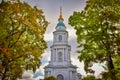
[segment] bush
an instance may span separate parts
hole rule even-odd
[[[43,80],[55,80],[57,79],[53,76],[48,76],[50,77],[47,77]]]

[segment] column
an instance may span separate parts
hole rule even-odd
[[[66,55],[65,48],[63,48],[64,52],[64,61],[66,61]]]
[[[51,71],[48,71],[48,76],[51,76]]]
[[[65,42],[65,35],[63,33],[63,42]]]
[[[51,60],[53,63],[53,50],[51,48]]]
[[[48,71],[45,71],[45,77],[48,77]]]
[[[53,54],[54,56],[53,60],[55,63],[56,59],[56,49],[54,49],[54,53]]]
[[[69,61],[69,53],[68,48],[67,46],[66,51],[67,56],[66,57],[67,61]]]
[[[72,71],[69,71],[70,76],[69,74],[69,80],[73,80],[73,78]]]
[[[65,60],[64,56],[65,58],[64,48],[62,48],[62,54],[63,52],[62,60],[65,61]]]
[[[70,50],[68,48],[68,59],[70,62]]]
[[[57,57],[58,59],[57,51],[58,53],[57,47],[56,49],[56,54],[55,52],[56,57],[55,55],[55,61],[58,61]]]

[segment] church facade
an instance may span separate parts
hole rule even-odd
[[[45,77],[52,76],[56,77],[57,80],[80,80],[80,77],[78,75],[77,70],[76,72],[77,67],[71,64],[71,57],[70,53],[71,51],[71,47],[68,43],[68,32],[66,31],[66,27],[64,23],[63,22],[64,20],[62,16],[62,9],[60,9],[60,15],[58,21],[58,23],[55,29],[56,29],[53,33],[54,37],[53,38],[53,45],[51,47],[51,59],[48,65],[44,67],[46,68],[44,68],[45,70]]]

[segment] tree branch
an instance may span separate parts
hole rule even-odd
[[[8,47],[11,48],[12,47],[17,43],[21,36],[24,32],[26,29],[26,28],[22,31],[21,31],[19,36],[15,42],[12,42],[14,43],[10,46]]]

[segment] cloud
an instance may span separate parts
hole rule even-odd
[[[41,79],[45,78],[44,77],[44,67],[48,65],[48,62],[47,62],[43,64],[42,64],[39,69],[37,69],[35,73],[34,72],[33,76],[36,80]]]
[[[82,74],[83,77],[84,75],[85,77],[86,73],[84,69],[84,63],[79,61],[78,58],[74,57],[72,57],[71,60],[73,65],[77,66],[78,68],[77,69],[78,73]]]
[[[49,47],[45,52],[45,53],[42,54],[42,61],[50,60],[50,58],[51,52],[49,51],[51,51]]]
[[[93,70],[95,70],[95,76],[99,76],[102,71],[105,71],[103,67],[98,65],[100,64],[99,63],[95,63],[92,67]]]
[[[33,78],[37,79],[35,80],[42,79],[44,78],[44,67],[48,65],[48,63],[50,60],[50,50],[48,48],[43,55],[42,53],[42,59],[41,60],[42,64],[36,71],[33,75]]]
[[[53,35],[51,34],[45,34],[44,37],[45,41],[48,42],[52,41],[53,39]]]
[[[36,72],[35,73],[33,76],[33,78],[36,78],[40,76],[44,76],[43,75],[41,72],[41,70]]]
[[[32,78],[33,76],[33,72],[30,70],[26,71],[25,71],[22,76],[22,79],[19,80],[34,80],[36,79]]]
[[[75,33],[76,33],[76,31],[72,26],[71,28],[68,24],[67,26],[67,30],[69,35],[69,40],[76,39],[77,37]]]

